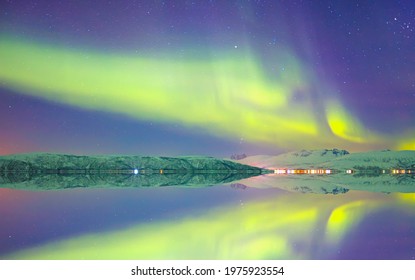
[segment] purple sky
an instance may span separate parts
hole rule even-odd
[[[260,65],[267,82],[276,84],[275,75],[294,68],[292,64],[278,64],[275,57],[282,49],[289,50],[310,77],[307,92],[313,101],[311,109],[317,120],[324,119],[322,102],[328,98],[336,98],[364,129],[375,132],[377,138],[390,137],[384,144],[369,144],[364,148],[396,148],[394,137],[414,139],[415,123],[415,5],[413,1],[163,1],[41,1],[2,1],[0,12],[0,35],[59,46],[63,49],[90,49],[110,53],[130,53],[135,52],[155,58],[182,57],[184,61],[194,58],[213,56],[231,48],[250,49]],[[277,153],[295,148],[226,134],[212,133],[202,127],[192,127],[173,122],[154,122],[150,119],[133,118],[117,113],[88,109],[34,97],[28,91],[11,89],[3,78],[0,82],[0,133],[3,139],[0,143],[0,154],[36,151],[79,153],[126,153],[176,155],[185,154],[203,154],[219,156],[228,156],[235,153]],[[300,103],[304,92],[294,92],[290,97]],[[323,146],[316,138],[316,148]]]

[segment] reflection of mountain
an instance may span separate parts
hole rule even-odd
[[[284,175],[270,174],[267,175],[243,179],[237,183],[250,187],[263,188],[278,188],[296,192],[309,193],[336,194],[344,193],[350,190],[355,190],[390,193],[394,192],[409,193],[415,193],[415,177],[408,175],[389,175],[389,174],[374,176],[360,176],[344,174],[320,175]]]
[[[261,156],[247,157],[236,162],[223,160],[207,157],[180,157],[176,158],[162,157],[116,156],[84,156],[45,154],[23,154],[0,157],[0,187],[7,188],[36,189],[43,190],[82,187],[141,187],[182,185],[187,186],[204,186],[234,182],[251,187],[264,188],[276,187],[292,191],[307,193],[344,193],[350,190],[359,190],[377,192],[415,192],[415,172],[408,174],[390,174],[391,170],[396,169],[415,170],[415,151],[403,151],[399,152],[385,151],[349,154],[347,151],[334,149],[332,150],[306,151],[290,153],[277,156]],[[263,176],[256,176],[268,172],[260,168],[323,169],[332,169],[334,174],[326,175],[304,174],[306,175],[288,174],[283,175],[271,174]],[[353,170],[354,174],[346,174],[345,170]]]
[[[263,170],[259,168],[223,160],[207,157],[182,157],[178,158],[160,157],[118,156],[83,156],[48,154],[20,154],[0,157],[0,186],[6,188],[41,189],[56,189],[80,187],[140,187],[182,185],[190,186],[199,185],[212,185],[230,182],[261,174]]]
[[[325,150],[293,152],[277,156],[256,156],[244,158],[238,162],[264,168],[317,169],[329,169],[333,171],[333,174],[327,175],[296,175],[292,174],[286,175],[268,175],[255,178],[242,180],[240,183],[250,186],[261,187],[265,188],[270,187],[276,187],[294,191],[318,193],[341,193],[349,190],[358,190],[376,192],[415,192],[415,151],[377,151],[362,153],[348,153],[347,151],[334,149],[330,150]],[[406,170],[405,174],[393,174],[392,170]],[[353,170],[353,174],[346,174],[346,170]]]
[[[283,189],[289,191],[305,193],[334,194],[339,194],[348,192],[349,190],[348,186],[345,187],[323,180],[329,176],[315,175],[285,175],[270,174],[249,178],[241,179],[238,183],[247,187],[264,188],[274,188]]]

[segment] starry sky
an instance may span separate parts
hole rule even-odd
[[[415,1],[71,1],[0,1],[0,154],[40,151],[85,154],[201,155],[226,156],[237,153],[256,154],[260,153],[275,154],[286,151],[337,147],[355,151],[378,149],[415,149]]]

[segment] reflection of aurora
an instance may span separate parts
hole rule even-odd
[[[284,65],[290,65],[289,70],[283,71],[271,79],[265,74],[253,53],[248,51],[237,54],[224,53],[211,59],[177,59],[168,55],[163,58],[144,57],[135,55],[103,53],[60,48],[55,46],[38,44],[3,37],[0,41],[0,60],[2,64],[0,71],[0,80],[3,86],[16,91],[84,108],[121,113],[143,120],[157,121],[163,123],[178,123],[188,127],[199,127],[213,134],[233,139],[242,137],[251,142],[270,144],[291,148],[322,147],[332,146],[355,147],[366,144],[370,147],[386,145],[397,145],[395,140],[370,133],[332,96],[329,100],[310,94],[313,84],[321,84],[289,50],[279,50],[277,61]],[[326,114],[324,118],[319,117],[315,103],[325,108]],[[400,138],[398,148],[410,148],[409,141]]]
[[[369,215],[392,206],[414,217],[415,194],[399,194],[389,195],[362,193],[358,192],[342,196],[331,196],[328,200],[326,195],[282,195],[263,202],[253,201],[240,206],[216,209],[204,215],[184,218],[175,222],[165,221],[152,224],[138,225],[127,229],[99,234],[89,234],[27,250],[11,256],[10,258],[45,259],[279,259],[331,258],[329,256],[340,249],[348,233],[356,229],[359,222],[365,223]]]

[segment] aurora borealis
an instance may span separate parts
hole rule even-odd
[[[17,153],[52,153],[82,155],[198,156],[229,157],[233,155],[261,155],[258,159],[282,153],[303,150],[344,149],[352,152],[415,149],[415,4],[413,0],[391,1],[318,1],[298,0],[166,1],[6,0],[0,2],[0,156]],[[58,191],[20,190],[0,187],[0,259],[335,259],[415,259],[415,196],[404,188],[415,179],[412,174],[393,174],[398,179],[407,179],[408,184],[391,191],[385,174],[375,177],[365,173],[359,179],[366,188],[372,181],[381,183],[382,189],[354,189],[343,179],[338,190],[329,174],[321,174],[317,194],[311,193],[315,174],[302,174],[294,188],[284,188],[284,180],[292,182],[296,176],[255,177],[248,183],[243,181],[217,186],[164,186],[149,188],[130,187],[122,189],[81,187],[74,179],[70,187]],[[140,176],[139,167],[131,167],[131,176]],[[375,165],[382,157],[374,157],[364,163]],[[407,168],[400,162],[391,168]],[[409,158],[408,169],[414,169]],[[312,170],[321,162],[313,162]]]
[[[2,3],[0,35],[0,129],[3,140],[0,144],[0,153],[40,151],[83,153],[126,153],[175,155],[182,154],[227,155],[240,152],[267,153],[304,148],[342,147],[352,150],[362,150],[383,148],[414,149],[415,68],[413,64],[414,5],[409,0],[394,4],[388,1],[359,3],[291,1],[180,1],[176,2],[150,1],[128,1],[99,3],[76,1],[69,3],[42,1],[18,1]]]

